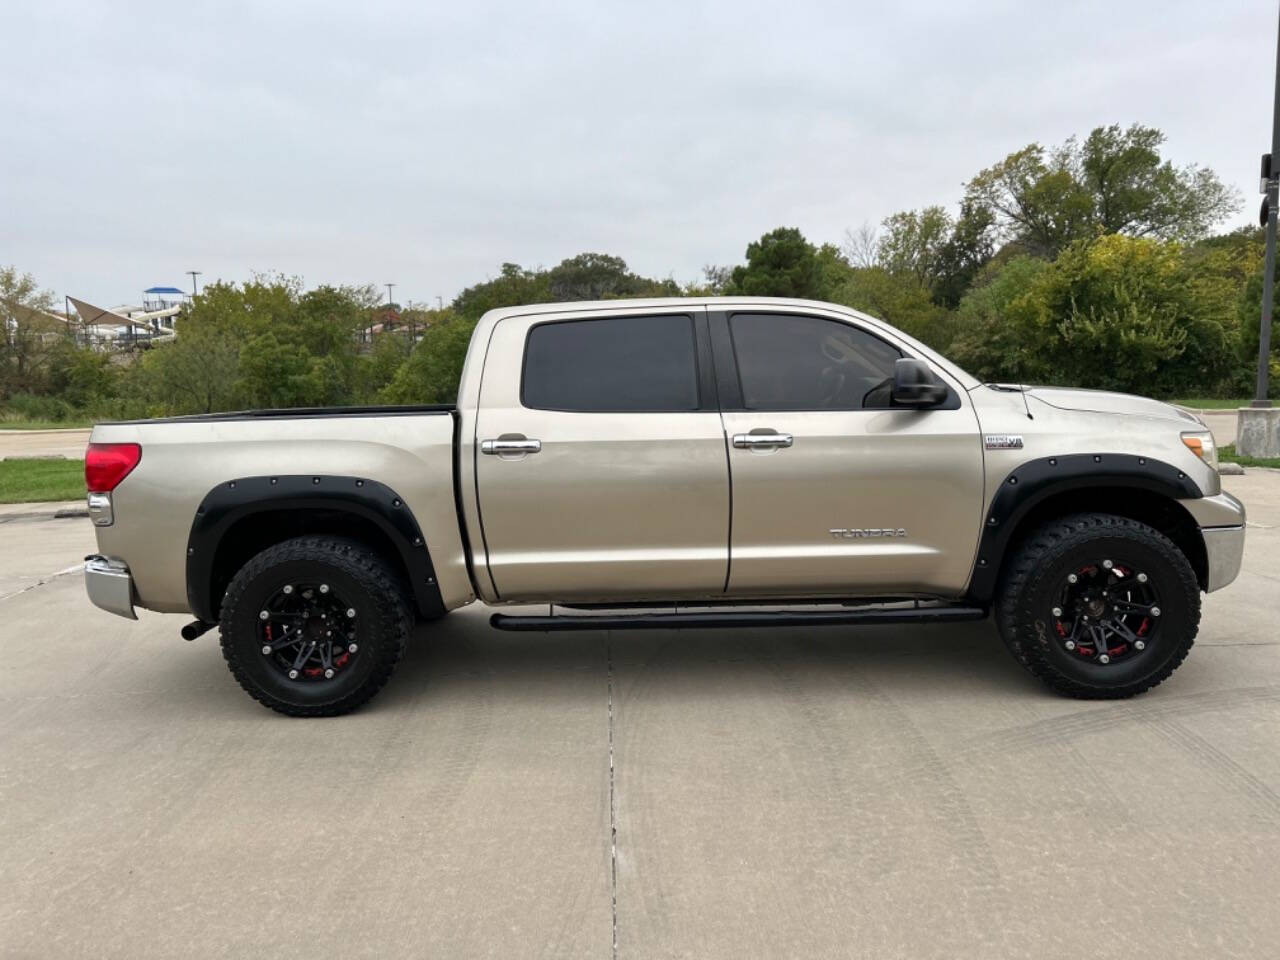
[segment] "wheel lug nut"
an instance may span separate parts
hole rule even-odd
[[[1139,639],[1134,642],[1135,649],[1139,651],[1144,650],[1146,645],[1144,641]]]
[[[326,584],[322,584],[319,589],[322,594],[329,593],[329,586]]]
[[[269,655],[272,651],[272,647],[269,645],[262,645],[261,652],[265,655]]]
[[[349,618],[354,618],[356,614],[355,608],[348,608],[345,615]]]
[[[347,648],[349,653],[355,653],[358,649],[358,645],[355,643],[350,643]]]
[[[1157,617],[1161,615],[1161,609],[1157,606],[1153,606],[1150,611],[1152,616],[1156,616]]]
[[[1144,573],[1138,573],[1137,578],[1138,582],[1143,583],[1147,582],[1148,576]]]
[[[1101,664],[1107,664],[1111,661],[1109,655],[1105,654],[1101,654],[1098,659]]]
[[[1068,651],[1072,651],[1076,649],[1076,643],[1070,639],[1065,642],[1065,646]]]
[[[1073,573],[1068,575],[1068,582],[1073,584],[1078,582],[1078,578],[1077,574]]]
[[[1052,615],[1055,617],[1061,617],[1063,613],[1062,608],[1056,606],[1052,608]]]
[[[292,594],[294,589],[292,585],[285,585],[282,592],[287,595]]]
[[[326,668],[324,675],[327,679],[331,679],[334,675],[334,670],[331,668]]]
[[[295,669],[290,669],[288,675],[290,679],[297,679],[298,675],[298,671]]]
[[[265,610],[261,610],[259,614],[259,620],[265,621],[269,619],[269,612]]]

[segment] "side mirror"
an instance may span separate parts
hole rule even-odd
[[[939,405],[947,399],[948,389],[925,362],[912,358],[902,358],[895,361],[891,398],[894,405],[903,407],[926,408]]]

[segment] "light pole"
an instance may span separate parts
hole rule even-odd
[[[1271,152],[1262,157],[1262,190],[1266,194],[1262,207],[1262,218],[1266,227],[1266,241],[1259,337],[1259,349],[1255,397],[1250,406],[1239,408],[1237,418],[1237,451],[1243,455],[1257,457],[1280,457],[1280,409],[1273,409],[1268,397],[1270,352],[1276,260],[1277,226],[1280,203],[1280,35],[1278,35]]]
[[[1266,214],[1266,245],[1260,326],[1259,353],[1255,398],[1252,407],[1269,408],[1268,389],[1273,296],[1274,290],[1277,220],[1280,195],[1280,38],[1278,38],[1277,49],[1276,86],[1273,107],[1273,128],[1271,153],[1263,158],[1263,188],[1266,195],[1263,209]]]
[[[197,278],[203,272],[194,270],[189,270],[185,272],[192,277],[193,287],[193,297],[198,295],[198,283]]]

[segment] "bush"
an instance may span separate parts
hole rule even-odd
[[[1133,392],[1160,397],[1211,392],[1233,373],[1237,352],[1233,341],[1234,325],[1229,325],[1195,282],[1181,245],[1122,235],[1109,235],[1069,245],[1053,263],[1040,265],[1024,259],[1011,261],[987,286],[970,291],[960,306],[966,329],[957,339],[956,359],[984,379],[1011,379]]]
[[[6,413],[9,418],[28,420],[59,422],[80,419],[82,416],[71,404],[59,397],[27,394],[15,394],[6,401]]]

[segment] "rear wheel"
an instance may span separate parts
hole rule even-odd
[[[1195,639],[1200,615],[1200,588],[1188,560],[1171,540],[1149,526],[1127,518],[1103,514],[1080,514],[1047,523],[1024,540],[1011,560],[997,604],[997,622],[1004,641],[1018,660],[1057,692],[1082,699],[1122,698],[1138,694],[1162,682],[1183,662]]]
[[[296,716],[330,716],[346,713],[367,701],[383,687],[401,659],[413,621],[400,579],[381,557],[358,542],[338,538],[304,537],[285,541],[258,554],[235,575],[224,596],[220,625],[222,650],[234,677],[251,696],[278,712]]]

